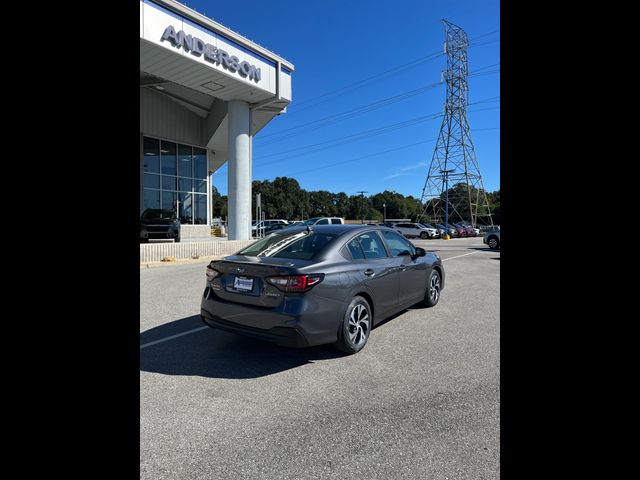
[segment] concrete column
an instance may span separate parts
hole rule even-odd
[[[228,240],[250,240],[252,214],[251,209],[252,176],[251,167],[250,132],[250,111],[247,102],[234,100],[228,103],[228,228]]]

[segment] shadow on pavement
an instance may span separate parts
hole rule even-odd
[[[261,377],[301,366],[316,361],[344,356],[330,345],[296,349],[281,347],[265,342],[239,336],[219,330],[208,328],[140,349],[140,370],[168,375],[195,376],[214,378],[240,379]],[[140,345],[142,345],[205,326],[198,315],[194,315],[150,329],[140,334]]]

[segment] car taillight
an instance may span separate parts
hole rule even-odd
[[[206,277],[208,282],[212,282],[215,278],[221,275],[221,273],[214,269],[209,265],[208,265],[206,269]]]
[[[303,292],[308,291],[323,280],[325,274],[311,274],[309,275],[303,275],[281,276],[267,277],[266,281],[270,284],[285,292]]]

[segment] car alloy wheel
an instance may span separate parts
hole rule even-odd
[[[360,303],[355,305],[350,314],[348,325],[348,337],[350,342],[357,348],[361,347],[366,342],[370,327],[370,317],[367,310],[363,304]]]
[[[428,233],[424,232],[423,231],[420,235],[420,238],[423,239],[427,239],[429,237]]]
[[[431,273],[428,280],[423,305],[429,307],[435,306],[438,302],[440,296],[441,286],[441,278],[438,272],[434,269]]]
[[[366,345],[370,332],[372,324],[372,314],[368,302],[362,297],[356,295],[349,305],[346,312],[338,334],[338,338],[334,345],[337,349],[350,354],[356,353],[362,349]]]
[[[497,238],[493,237],[488,240],[488,244],[491,249],[496,249],[498,245],[498,243]]]

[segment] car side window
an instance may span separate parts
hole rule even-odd
[[[391,251],[392,256],[401,256],[403,253],[408,251],[411,255],[415,255],[416,251],[414,246],[404,238],[395,232],[391,231],[382,231],[383,235]]]
[[[385,258],[388,256],[383,242],[379,235],[375,232],[369,232],[358,236],[356,239],[359,243],[366,259]]]
[[[351,255],[352,259],[356,260],[365,259],[364,253],[360,244],[359,240],[356,238],[347,243],[347,247]]]
[[[331,222],[333,224],[341,224],[341,223],[340,219],[332,219]]]
[[[329,223],[327,219],[322,219],[317,222],[317,225],[322,225],[327,224]]]

